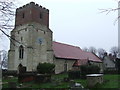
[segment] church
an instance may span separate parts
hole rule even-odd
[[[102,67],[102,62],[99,57],[98,57],[92,53],[83,51],[80,47],[75,46],[62,43],[53,41],[53,37],[52,35],[53,33],[51,29],[50,31],[49,24],[49,10],[47,9],[46,8],[34,3],[35,2],[31,2],[29,3],[16,9],[15,24],[14,28],[11,32],[11,36],[10,49],[8,55],[8,70],[18,70],[19,65],[22,65],[27,68],[25,69],[28,71],[36,71],[36,66],[37,68],[38,63],[45,63],[43,62],[54,63],[55,65],[55,73],[59,73],[70,70],[74,69],[74,68],[84,64],[87,64],[89,60],[90,63],[98,65],[101,69]]]

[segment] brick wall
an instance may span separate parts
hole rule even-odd
[[[48,28],[49,26],[49,10],[43,7],[38,5],[39,4],[35,4],[34,2],[30,2],[32,3],[27,4],[22,7],[16,9],[16,17],[15,26],[17,26],[28,23],[29,22],[37,22],[41,24],[46,25]]]

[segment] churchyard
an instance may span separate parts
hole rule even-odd
[[[16,77],[11,77],[3,78],[3,90],[6,88],[10,88],[9,87],[10,82],[14,82],[18,88],[67,88],[65,89],[70,88],[70,83],[71,85],[70,81],[66,82],[65,83],[64,78],[68,77],[68,75],[69,74],[65,73],[64,74],[52,75],[52,79],[51,82],[43,83],[36,83],[32,81],[33,82],[18,83],[18,78]],[[120,82],[119,78],[120,80],[120,75],[113,75],[107,74],[109,75],[104,75],[104,82],[102,84],[98,84],[93,88],[89,90],[96,90],[96,88],[112,88],[110,89],[114,88],[112,89],[116,88],[120,88]],[[87,85],[87,80],[85,79],[74,79],[74,81],[81,84],[84,88],[88,88]]]
[[[84,90],[96,90],[97,87],[97,90],[102,88],[112,88],[110,89],[120,88],[120,76],[117,72],[113,71],[110,72],[106,71],[103,73],[102,74],[103,82],[101,83],[97,82],[94,86],[90,87],[89,88],[88,82],[88,78],[85,76],[89,74],[94,74],[99,72],[99,68],[93,65],[89,66],[83,66],[81,69],[81,71],[77,70],[74,70],[66,72],[59,74],[54,74],[53,70],[54,66],[54,65],[45,63],[44,65],[42,64],[39,65],[39,67],[37,67],[37,73],[35,72],[28,72],[20,71],[21,74],[17,74],[16,72],[11,72],[14,73],[12,77],[9,72],[8,76],[6,72],[5,74],[4,72],[2,80],[3,84],[3,90],[7,88],[22,88],[22,90],[27,88],[31,89],[46,88],[52,89],[54,88],[58,88],[62,89],[64,88],[66,90],[74,88],[80,88]],[[93,83],[96,81],[94,80],[93,79],[91,83]],[[40,68],[44,68],[44,70],[42,69],[38,69]],[[49,69],[47,69],[51,67],[53,68]],[[98,76],[97,78],[99,79]],[[51,72],[52,71],[52,74]]]

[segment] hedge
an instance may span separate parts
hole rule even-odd
[[[80,67],[82,78],[86,78],[86,75],[89,74],[95,74],[100,73],[100,68],[98,66],[94,65],[84,65],[80,66]]]
[[[5,76],[17,76],[18,75],[16,70],[2,70],[2,74],[3,78]]]
[[[104,70],[104,74],[119,74],[118,70],[112,70],[106,69],[108,70]]]
[[[80,78],[80,71],[68,71],[68,77],[71,79],[76,79]]]

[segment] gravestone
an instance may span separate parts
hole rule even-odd
[[[18,82],[27,82],[34,81],[35,77],[35,73],[31,72],[24,72],[26,73],[22,73],[18,75]]]
[[[70,90],[88,90],[84,88],[81,84],[76,82],[73,80],[71,80],[70,83]]]
[[[103,83],[103,74],[90,74],[86,75],[87,77],[87,83],[88,87],[94,87],[98,82],[99,84]]]
[[[50,82],[51,80],[51,75],[45,74],[37,74],[35,77],[35,82],[37,83],[41,83]]]

